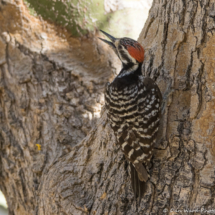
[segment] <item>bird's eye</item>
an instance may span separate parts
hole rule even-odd
[[[123,49],[122,45],[119,45],[118,49],[121,50]]]

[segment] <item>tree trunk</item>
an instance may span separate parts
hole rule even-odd
[[[64,30],[30,16],[22,3],[0,0],[0,30],[0,130],[0,188],[6,196],[10,214],[23,215],[31,214],[42,215],[68,214],[80,215],[89,214],[93,215],[132,214],[182,214],[187,211],[196,210],[196,215],[202,210],[215,210],[214,194],[215,166],[215,112],[215,80],[213,59],[215,55],[214,19],[215,14],[214,1],[172,1],[154,1],[144,28],[138,39],[145,49],[144,74],[156,79],[166,101],[159,138],[152,162],[151,175],[144,198],[139,207],[132,191],[125,158],[116,144],[114,135],[107,121],[105,109],[100,110],[104,103],[103,92],[105,83],[113,79],[113,73],[119,68],[114,53],[102,46],[94,36],[85,40],[74,39]]]

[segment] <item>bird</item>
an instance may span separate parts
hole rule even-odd
[[[125,156],[126,160],[129,162],[131,182],[135,198],[139,198],[139,204],[145,193],[147,188],[146,184],[150,177],[149,173],[149,169],[154,147],[157,139],[161,115],[162,95],[158,86],[154,80],[149,77],[143,76],[142,71],[142,67],[144,60],[144,49],[139,42],[127,37],[120,38],[116,38],[105,32],[100,30],[109,40],[98,38],[111,47],[122,63],[122,68],[121,70],[111,83],[107,82],[105,89],[105,105],[107,112],[107,118],[116,138],[116,141]]]

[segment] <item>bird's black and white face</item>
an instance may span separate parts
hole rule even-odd
[[[133,65],[138,65],[143,62],[144,58],[144,50],[142,46],[136,41],[132,39],[124,37],[125,38],[115,38],[112,36],[103,31],[100,32],[104,33],[111,41],[112,42],[102,39],[103,38],[98,38],[100,39],[106,43],[112,48],[119,58],[123,64],[124,65],[132,64]]]

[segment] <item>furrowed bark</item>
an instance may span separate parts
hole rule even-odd
[[[143,72],[156,80],[166,100],[166,104],[159,138],[152,161],[151,176],[145,196],[139,207],[133,194],[127,169],[127,163],[116,143],[115,138],[107,120],[103,97],[103,91],[106,83],[113,78],[113,72],[119,68],[114,53],[102,46],[93,35],[88,39],[81,40],[72,38],[68,32],[31,16],[21,1],[0,1],[0,33],[0,167],[0,188],[6,196],[9,208],[9,214],[36,214],[40,215],[55,214],[65,215],[70,214],[78,215],[87,214],[97,215],[110,214],[182,214],[188,210],[209,210],[214,209],[215,152],[214,141],[215,129],[214,125],[215,117],[214,112],[215,92],[214,59],[215,55],[214,40],[214,1],[170,1],[154,1],[147,21],[139,37],[139,41],[145,49],[145,59]]]

